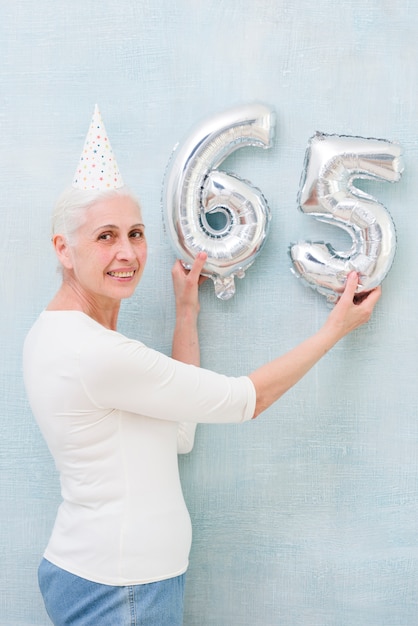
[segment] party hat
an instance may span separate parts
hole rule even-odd
[[[74,176],[73,187],[84,190],[107,190],[119,188],[124,185],[113,151],[104,126],[100,112],[96,103],[91,123],[86,138],[83,150]]]

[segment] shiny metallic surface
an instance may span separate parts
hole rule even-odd
[[[394,222],[385,207],[373,197],[354,186],[354,179],[372,179],[393,182],[399,181],[403,168],[400,145],[385,140],[317,133],[311,139],[307,149],[298,200],[300,211],[320,221],[334,225],[346,231],[352,239],[351,250],[337,251],[327,242],[299,242],[292,245],[289,251],[295,274],[329,300],[335,302],[343,290],[347,274],[354,269],[360,276],[358,292],[369,291],[381,283],[391,268],[396,249],[396,234]]]
[[[262,193],[248,182],[235,175],[217,169],[225,159],[237,149],[248,146],[266,148],[271,147],[274,134],[275,115],[271,108],[263,104],[256,103],[234,107],[205,120],[192,131],[184,142],[175,147],[165,175],[162,201],[167,231],[176,254],[188,268],[198,253],[203,250],[209,256],[203,272],[213,280],[217,297],[225,300],[231,298],[235,292],[234,276],[242,278],[260,251],[267,236],[270,219],[270,210]],[[210,217],[217,219],[216,225]]]

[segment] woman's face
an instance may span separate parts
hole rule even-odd
[[[114,196],[107,199],[100,200],[87,209],[85,222],[76,230],[75,242],[68,250],[69,265],[73,278],[85,297],[92,298],[97,302],[104,300],[120,300],[132,295],[143,273],[147,256],[147,247],[141,213],[134,201],[127,196]]]

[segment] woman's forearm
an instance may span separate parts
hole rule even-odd
[[[177,360],[198,366],[200,365],[200,352],[199,339],[197,325],[197,316],[191,312],[187,312],[177,315],[172,344],[172,357]]]
[[[256,389],[256,406],[254,418],[276,401],[303,377],[337,342],[322,329],[287,353],[260,367],[249,375]]]
[[[376,303],[381,295],[380,287],[357,300],[355,294],[358,282],[358,276],[353,272],[347,279],[346,288],[339,301],[331,312],[324,326],[312,336],[284,355],[262,366],[249,375],[256,389],[256,405],[254,418],[276,401],[308,372],[337,342],[353,330],[368,321]]]

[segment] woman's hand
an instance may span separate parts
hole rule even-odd
[[[324,328],[337,341],[369,320],[375,306],[381,295],[381,288],[378,287],[369,292],[365,293],[355,294],[358,283],[358,276],[356,272],[351,272],[347,278],[345,290],[330,314]]]
[[[172,276],[176,307],[176,311],[177,315],[181,315],[185,313],[195,313],[196,318],[200,310],[198,288],[207,278],[201,275],[205,263],[207,259],[207,254],[201,251],[195,259],[191,269],[186,270],[180,260],[176,261],[172,269]]]

